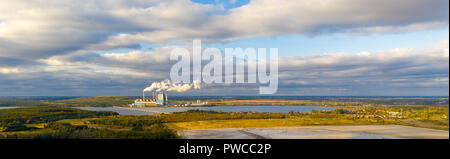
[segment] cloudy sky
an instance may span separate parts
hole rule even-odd
[[[193,39],[202,39],[203,47],[232,48],[279,48],[279,87],[277,95],[335,95],[392,96],[449,96],[449,0],[251,0],[71,0],[0,0],[0,96],[41,96],[45,95],[70,96],[115,95],[139,95],[140,90],[152,83],[169,78],[169,71],[173,63],[168,60],[172,48],[191,46]],[[201,89],[175,95],[258,95],[259,85],[249,84],[215,85],[204,85]]]

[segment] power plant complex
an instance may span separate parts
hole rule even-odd
[[[145,95],[145,91],[143,91],[142,94],[142,99],[137,99],[133,102],[135,103],[130,104],[131,107],[137,107],[154,106],[164,106],[168,104],[168,100],[167,93],[166,91],[162,92],[153,91],[153,96],[151,99],[147,99]]]
[[[195,107],[200,106],[207,106],[210,104],[206,101],[202,102],[203,101],[198,100],[195,102],[189,102],[189,101],[185,103],[181,102],[179,104],[175,105],[171,104],[171,105],[168,104],[168,98],[167,91],[155,91],[151,93],[153,94],[152,98],[146,98],[145,93],[145,91],[143,91],[142,94],[142,99],[136,99],[134,102],[134,103],[127,105],[130,107],[142,107],[159,106],[180,106],[182,107],[187,106],[191,106]]]

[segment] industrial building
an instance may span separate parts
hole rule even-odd
[[[178,105],[174,105],[174,106],[183,107],[196,107],[205,106],[209,106],[209,103],[206,101],[203,102],[199,100],[195,101],[197,102],[193,102],[187,101],[189,102],[184,103],[181,101]]]
[[[167,91],[159,91],[161,92],[156,91],[152,92],[153,96],[150,98],[146,98],[145,91],[143,91],[142,94],[142,98],[140,99],[136,99],[134,102],[134,103],[127,105],[130,107],[138,107],[157,106],[169,106],[168,102],[168,98]],[[169,105],[172,106],[180,106],[178,107],[189,106],[195,107],[202,106],[207,106],[210,104],[206,101],[202,102],[203,101],[198,100],[195,102],[186,102],[185,104],[182,102],[181,101],[179,105]]]
[[[142,99],[136,99],[133,103],[128,106],[133,107],[137,107],[154,106],[164,106],[168,104],[168,98],[167,93],[166,91],[162,92],[156,92],[158,91],[153,92],[153,97],[150,99],[145,97],[145,92],[144,90],[142,95]]]

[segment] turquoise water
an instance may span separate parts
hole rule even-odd
[[[189,110],[194,110],[196,109],[201,110],[212,111],[233,112],[256,112],[279,113],[288,113],[289,111],[300,112],[311,112],[313,109],[318,110],[334,110],[334,108],[319,107],[311,106],[216,106],[214,107],[157,107],[135,108],[113,107],[79,107],[79,109],[95,111],[113,111],[118,113],[122,115],[151,115],[163,113],[183,112]]]

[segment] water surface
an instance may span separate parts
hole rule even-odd
[[[311,106],[215,106],[213,107],[153,107],[137,108],[115,107],[79,107],[79,109],[95,111],[113,111],[118,113],[122,115],[151,115],[163,113],[183,112],[189,110],[196,110],[194,109],[209,111],[235,112],[255,112],[278,113],[287,113],[291,111],[296,112],[310,112],[313,110],[334,110],[334,108],[319,107]]]

